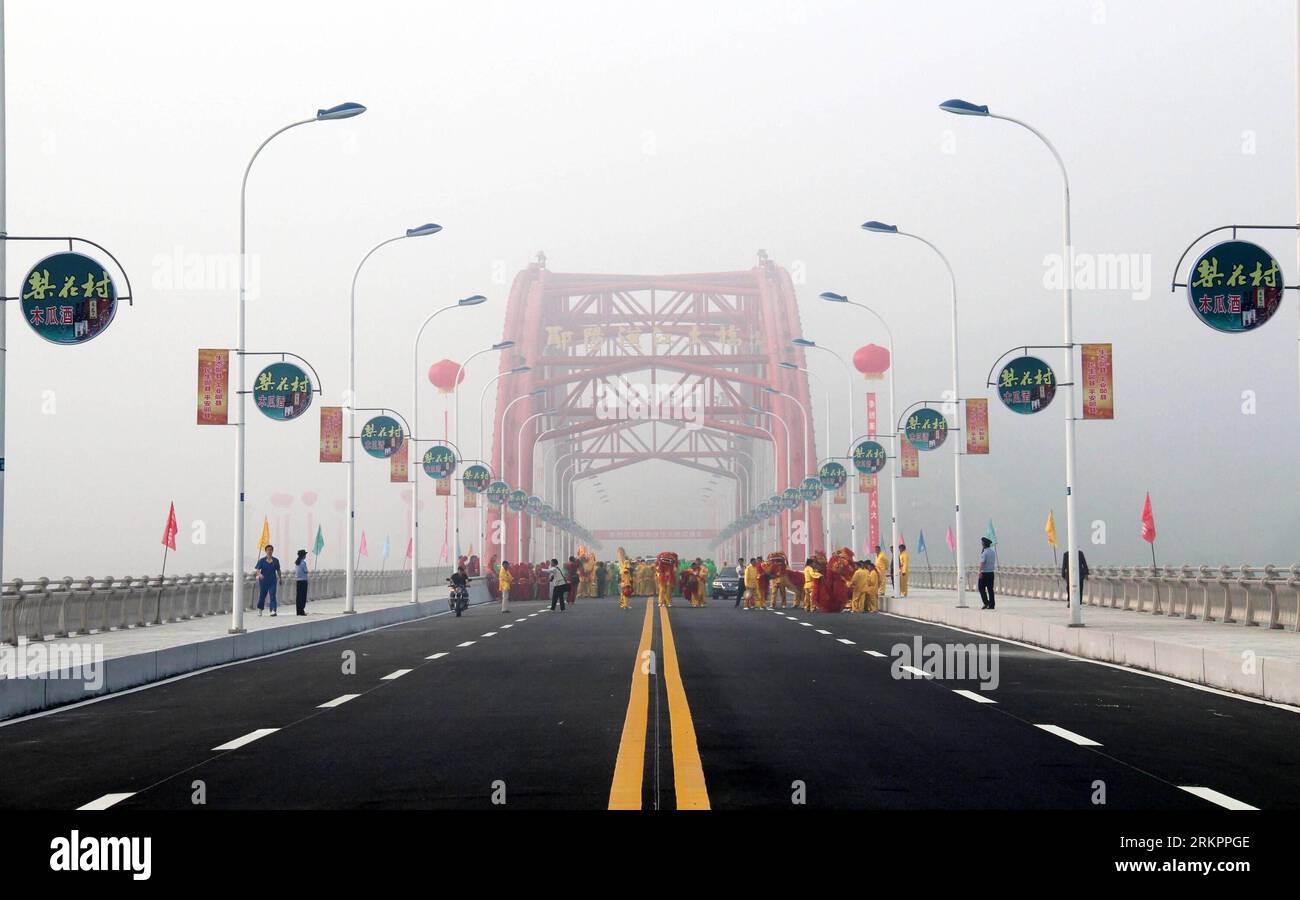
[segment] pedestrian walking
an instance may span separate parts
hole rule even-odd
[[[565,577],[568,583],[568,588],[566,595],[569,605],[573,605],[577,597],[580,578],[580,565],[576,557],[570,556],[568,561],[565,565],[564,572]]]
[[[277,589],[281,571],[280,561],[273,556],[274,546],[267,544],[264,551],[264,556],[256,563],[255,568],[259,591],[257,608],[259,617],[262,615],[266,599],[269,593],[270,603],[270,616],[277,616],[278,603],[277,598]]]
[[[1080,588],[1080,597],[1081,603],[1084,584],[1089,576],[1089,568],[1087,560],[1082,550],[1078,551],[1080,564],[1079,568]],[[1068,588],[1070,579],[1069,558],[1068,552],[1062,556],[1061,576],[1065,581],[1067,585],[1067,600],[1068,598]]]
[[[978,587],[982,602],[982,608],[991,610],[995,608],[994,587],[994,581],[996,565],[996,553],[989,538],[981,537],[982,549],[980,557],[980,571],[978,583]],[[962,573],[958,573],[958,578],[962,577]]]
[[[597,563],[595,572],[596,588],[596,598],[605,598],[608,575],[606,564],[603,560]]]
[[[305,616],[308,593],[308,584],[309,574],[306,559],[307,553],[306,549],[299,549],[295,563],[296,612],[297,616]]]

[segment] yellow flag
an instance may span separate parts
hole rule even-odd
[[[258,548],[259,552],[263,552],[265,548],[270,542],[269,522],[265,516],[261,532],[259,538]]]
[[[1053,512],[1049,510],[1049,515],[1047,519],[1045,529],[1049,545],[1055,548],[1058,544]]]

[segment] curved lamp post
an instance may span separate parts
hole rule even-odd
[[[246,433],[245,428],[245,374],[246,268],[246,201],[248,180],[254,163],[264,148],[276,137],[292,128],[318,121],[331,121],[354,117],[366,111],[366,106],[349,102],[325,109],[318,110],[315,116],[293,122],[276,130],[258,146],[246,166],[241,184],[240,199],[239,256],[239,276],[237,314],[237,345],[234,377],[239,414],[235,429],[236,453],[232,572],[232,615],[229,633],[240,633],[244,631],[243,618],[244,557],[243,553],[244,525]]]

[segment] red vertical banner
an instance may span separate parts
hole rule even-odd
[[[1083,398],[1083,419],[1114,419],[1113,373],[1112,368],[1112,345],[1108,343],[1081,345],[1082,372],[1084,385]]]
[[[870,479],[868,510],[868,552],[878,545],[880,541],[879,502],[878,489],[876,483],[876,476],[861,476]],[[875,392],[867,392],[867,431],[869,439],[875,439],[877,432],[877,400]],[[857,548],[854,548],[856,554]]]
[[[229,396],[229,351],[222,349],[198,349],[198,396],[197,425],[221,425],[228,424]]]
[[[967,399],[966,404],[966,420],[967,454],[985,455],[989,453],[989,440],[988,399]]]
[[[902,465],[900,477],[909,478],[919,477],[919,451],[906,439],[902,439],[901,444],[901,451]]]
[[[342,451],[343,411],[342,407],[324,405],[321,409],[320,428],[320,463],[342,463]]]
[[[408,436],[390,458],[390,483],[400,483],[408,481],[408,449],[411,441]]]

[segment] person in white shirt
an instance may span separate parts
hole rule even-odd
[[[978,586],[982,602],[982,608],[991,610],[995,608],[994,589],[994,579],[997,560],[996,553],[988,537],[981,538],[982,548],[980,559],[980,570]]]

